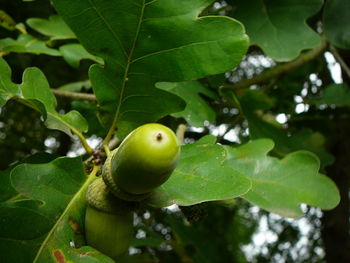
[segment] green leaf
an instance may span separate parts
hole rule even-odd
[[[326,165],[330,165],[334,161],[334,157],[326,151],[325,146],[325,139],[323,135],[317,132],[314,132],[310,129],[302,129],[296,132],[292,133],[285,129],[279,124],[274,124],[266,119],[265,120],[260,117],[256,114],[245,110],[245,115],[249,123],[249,127],[250,137],[252,140],[262,138],[268,138],[272,139],[276,143],[275,147],[274,152],[281,156],[299,150],[306,150],[310,151],[314,153],[321,159],[322,171]]]
[[[35,18],[31,18],[27,19],[26,23],[33,29],[42,34],[50,37],[51,40],[59,40],[72,39],[76,38],[76,37],[69,27],[67,26],[60,16],[56,15],[53,15],[48,18],[50,19]]]
[[[221,146],[212,143],[213,136],[207,136],[193,144],[182,146],[180,159],[176,169],[168,181],[153,191],[152,195],[144,201],[149,205],[157,207],[162,207],[176,204],[186,206],[208,201],[231,199],[247,192],[251,186],[250,180],[233,168],[229,167],[223,165],[226,155],[225,149]]]
[[[61,56],[61,54],[58,50],[51,48],[47,46],[45,41],[40,40],[28,34],[20,34],[17,40],[10,38],[1,39],[0,42],[0,50],[3,52],[25,53],[36,54],[43,54],[53,56]]]
[[[238,64],[247,49],[248,43],[243,27],[240,23],[227,17],[198,17],[202,10],[210,4],[213,0],[180,0],[147,1],[143,0],[129,1],[116,0],[107,2],[87,1],[53,0],[54,5],[58,12],[72,29],[85,48],[91,53],[104,59],[106,67],[94,66],[90,69],[90,78],[101,109],[100,114],[103,123],[109,125],[113,122],[118,124],[120,134],[125,135],[131,130],[142,123],[154,121],[168,114],[182,110],[184,105],[181,99],[169,93],[155,88],[154,84],[159,81],[175,82],[199,78],[208,75],[228,71]]]
[[[4,11],[0,9],[0,26],[6,29],[11,30],[15,30],[16,26],[16,23],[11,16],[10,16]]]
[[[11,167],[5,170],[1,171],[0,172],[0,202],[3,201],[13,198],[17,195],[17,193],[13,187],[12,187],[10,179],[10,174],[13,167]]]
[[[11,70],[4,59],[0,58],[0,79],[2,80],[0,84],[0,106],[2,106],[10,99],[14,97],[18,98],[25,104],[42,113],[45,119],[45,123],[48,128],[60,130],[71,136],[73,136],[72,130],[75,133],[85,132],[89,129],[86,121],[78,111],[71,111],[65,114],[59,114],[56,110],[57,102],[55,97],[52,93],[46,78],[40,70],[36,68],[27,68],[23,74],[23,82],[19,85],[12,83],[11,78]]]
[[[37,153],[27,158],[20,162],[14,164],[5,170],[1,171],[0,172],[0,202],[2,202],[8,200],[17,200],[20,196],[13,187],[11,183],[10,176],[12,169],[13,169],[18,165],[22,163],[44,163],[53,160],[54,156],[50,154],[46,153]]]
[[[328,86],[322,91],[322,95],[318,98],[314,98],[310,100],[310,103],[317,105],[325,104],[328,105],[334,105],[339,107],[346,106],[350,106],[350,88],[345,84],[332,84]]]
[[[45,200],[24,200],[1,203],[0,208],[1,212],[0,215],[2,223],[0,229],[0,259],[6,259],[6,262],[27,262],[34,258],[37,248],[43,240],[46,234],[54,223],[54,217],[56,216],[53,212],[50,219],[50,213],[45,213],[45,207],[48,207],[41,201]],[[35,189],[30,186],[26,188],[26,183],[39,183],[39,180],[32,180],[32,174],[27,169],[21,172],[21,168],[25,168],[29,164],[23,164],[13,169],[13,185],[17,192],[27,197],[30,197],[33,191],[40,190],[37,192],[42,192],[42,189]],[[42,172],[38,168],[38,173],[34,172],[34,176],[42,177]],[[23,182],[17,180],[19,176],[23,178]],[[47,165],[33,165],[37,167],[44,167]],[[51,195],[58,194],[51,190]],[[58,197],[56,201],[61,201]],[[47,178],[51,178],[49,174]],[[45,177],[48,174],[44,173]]]
[[[205,101],[200,95],[204,95],[208,97],[214,99],[218,96],[212,91],[201,84],[197,81],[189,81],[185,82],[179,82],[175,83],[165,82],[157,82],[156,87],[167,91],[177,95],[183,99],[186,103],[186,108],[182,111],[171,115],[178,118],[184,118],[191,126],[198,127],[204,127],[204,121],[208,121],[211,122],[215,120],[215,112]]]
[[[300,53],[303,50],[312,48],[320,44],[320,39],[317,33],[307,26],[306,19],[317,13],[323,4],[323,0],[282,0],[278,1],[270,0],[253,0],[249,1],[231,0],[227,2],[234,6],[232,13],[233,17],[241,21],[245,26],[248,34],[251,40],[251,45],[257,45],[262,48],[265,54],[278,61],[288,61],[297,57]]]
[[[19,94],[20,91],[18,85],[12,82],[11,77],[11,69],[8,65],[4,59],[0,58],[0,105],[1,107],[5,105],[8,99],[9,100],[10,99],[15,95]]]
[[[35,251],[44,238],[44,234],[49,230],[49,227],[52,222],[39,212],[36,211],[42,203],[34,200],[23,200],[15,202],[0,203],[0,218],[2,223],[0,226],[0,258],[1,262],[11,262],[26,263],[35,257]]]
[[[327,177],[318,173],[319,165],[319,161],[316,156],[309,152],[304,151],[300,151],[289,154],[281,160],[266,155],[272,149],[274,145],[272,141],[267,139],[261,139],[246,144],[237,148],[225,147],[227,154],[227,158],[224,164],[234,168],[252,180],[252,189],[242,197],[264,209],[287,217],[299,217],[303,214],[300,208],[300,204],[307,204],[325,209],[332,209],[339,203],[340,199],[338,190],[335,184]]]
[[[78,68],[81,60],[85,59],[89,59],[95,62],[102,64],[103,60],[97,57],[92,55],[86,51],[82,45],[78,44],[67,44],[60,47],[59,50],[61,52],[64,59],[68,64],[75,68]]]
[[[349,19],[350,2],[347,0],[331,0],[326,2],[324,10],[323,23],[325,33],[328,38],[332,44],[340,48],[349,49],[350,47],[350,26],[348,21]]]
[[[84,213],[86,205],[86,189],[89,183],[95,179],[95,175],[85,176],[83,169],[83,164],[80,158],[69,158],[63,157],[46,164],[21,164],[14,169],[11,174],[11,182],[18,193],[27,198],[19,201],[0,203],[0,220],[5,223],[0,225],[0,259],[4,262],[24,263],[29,262],[77,262],[83,260],[87,262],[101,262],[112,263],[113,261],[90,247],[81,247],[84,243],[83,231]]]

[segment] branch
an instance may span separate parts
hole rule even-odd
[[[341,56],[336,48],[332,45],[330,45],[330,50],[333,54],[336,59],[339,63],[346,74],[347,74],[348,78],[350,78],[350,68],[345,62]]]
[[[68,98],[72,100],[79,100],[93,102],[97,102],[96,96],[93,94],[84,93],[67,91],[63,90],[55,89],[51,89],[51,90],[55,96],[61,97]]]
[[[182,145],[184,144],[184,140],[186,129],[187,131],[187,126],[185,124],[181,124],[177,127],[176,134],[176,135],[178,139],[179,144]]]
[[[232,85],[231,88],[236,89],[244,89],[249,87],[254,84],[261,84],[266,82],[278,76],[293,70],[314,59],[320,55],[327,47],[327,42],[323,37],[320,45],[307,52],[303,53],[298,57],[296,59],[284,64],[278,65],[272,68],[267,70],[260,74],[250,79],[244,79],[237,83]]]

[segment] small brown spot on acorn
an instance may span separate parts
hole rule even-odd
[[[156,137],[157,141],[161,141],[163,137],[161,133],[158,133]]]

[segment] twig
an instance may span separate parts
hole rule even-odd
[[[86,151],[87,152],[90,154],[94,153],[93,152],[93,150],[89,145],[86,139],[81,132],[80,133],[77,129],[73,129],[71,128],[72,133],[73,133],[78,136],[79,139],[83,147]]]
[[[287,63],[276,66],[250,79],[244,79],[237,83],[229,87],[237,90],[238,89],[244,89],[249,87],[254,84],[259,84],[264,83],[280,75],[293,70],[312,60],[320,55],[327,47],[327,41],[323,37],[320,45],[307,52],[304,53],[294,60]]]
[[[109,156],[111,152],[108,146],[109,145],[104,144],[103,147],[104,150],[107,156]]]
[[[108,144],[108,148],[111,150],[115,149],[121,142],[121,140],[116,136],[112,138]]]
[[[94,102],[96,103],[97,101],[96,96],[93,94],[84,93],[67,91],[63,90],[53,89],[51,89],[54,95],[61,97],[68,98],[74,100],[78,100]]]
[[[339,53],[337,49],[337,48],[332,45],[329,46],[330,50],[335,57],[336,59],[339,63],[346,74],[347,74],[348,78],[350,78],[350,68],[345,62]]]
[[[176,135],[181,146],[182,145],[184,144],[184,135],[187,129],[187,126],[183,124],[181,124],[177,127],[176,134]]]

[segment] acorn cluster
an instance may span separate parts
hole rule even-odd
[[[88,206],[86,211],[85,224],[85,233],[87,244],[107,255],[115,260],[122,258],[127,252],[129,244],[133,234],[133,214],[130,203],[143,200],[149,196],[153,190],[163,184],[169,178],[176,166],[179,157],[180,147],[176,136],[172,130],[160,124],[150,123],[139,127],[130,133],[122,142],[118,148],[111,152],[103,166],[102,173],[102,178],[97,178],[89,187],[87,193]]]

